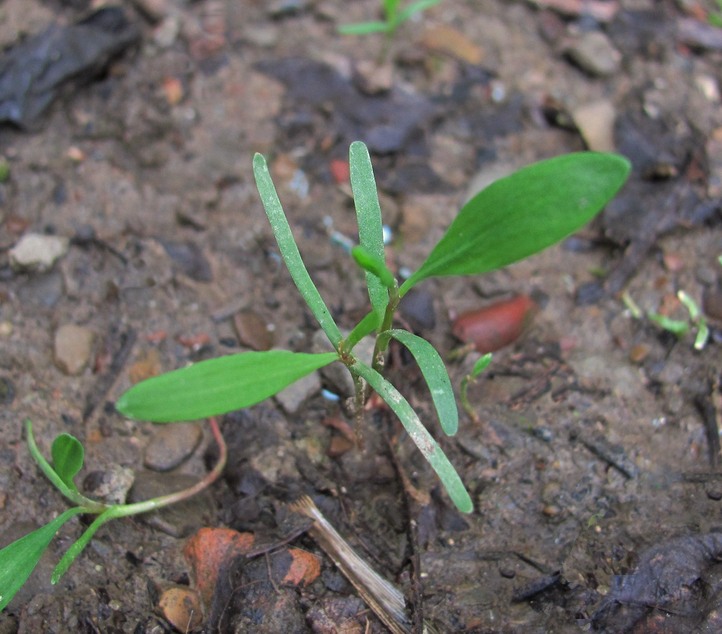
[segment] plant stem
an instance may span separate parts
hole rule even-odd
[[[389,301],[387,305],[381,325],[378,330],[372,361],[372,366],[375,371],[380,372],[383,367],[385,354],[389,343],[390,338],[386,333],[392,328],[394,316],[400,300],[398,285],[394,285],[394,287],[389,289]]]

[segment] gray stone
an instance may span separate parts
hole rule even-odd
[[[584,34],[566,49],[566,53],[570,60],[583,70],[591,75],[600,77],[611,76],[619,70],[622,55],[613,45],[606,35],[599,31],[593,31]]]
[[[128,492],[133,485],[135,476],[134,471],[130,468],[115,464],[102,471],[92,471],[84,478],[83,485],[84,494],[93,499],[101,500],[109,504],[120,504],[125,503]]]
[[[298,380],[277,394],[275,398],[282,407],[286,413],[291,414],[297,412],[306,400],[321,389],[321,382],[317,371],[310,374]]]
[[[203,437],[201,426],[196,423],[191,424],[184,424],[164,425],[158,428],[145,449],[144,458],[144,465],[151,470],[163,472],[176,468],[188,459],[198,447]]]
[[[36,271],[41,272],[49,270],[57,260],[67,253],[69,242],[65,236],[56,236],[31,233],[26,233],[9,252],[10,264],[15,270]]]
[[[87,365],[91,355],[94,337],[94,332],[85,327],[74,324],[64,324],[56,330],[54,341],[54,359],[56,364],[65,374],[78,376]]]

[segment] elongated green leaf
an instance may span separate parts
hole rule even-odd
[[[339,33],[346,35],[363,35],[375,33],[385,33],[390,30],[389,23],[378,21],[371,21],[367,22],[340,25],[338,28]]]
[[[493,183],[474,197],[463,207],[442,238],[422,265],[401,287],[400,294],[405,294],[413,285],[426,278],[437,276],[478,274],[500,268],[540,251],[568,236],[594,217],[617,192],[628,176],[630,165],[625,158],[612,154],[583,152],[565,155],[533,164]]]
[[[371,160],[367,147],[363,142],[355,141],[350,145],[349,154],[350,177],[356,211],[360,245],[374,258],[381,262],[386,270],[382,220],[380,205]],[[372,272],[367,272],[366,279],[370,302],[375,311],[382,319],[388,302],[388,294],[387,287],[379,277]]]
[[[84,461],[84,449],[81,443],[74,436],[64,433],[57,436],[52,445],[51,449],[51,453],[53,461],[53,467],[55,471],[67,486],[71,489],[78,490],[74,482],[74,478],[81,469]]]
[[[398,11],[399,0],[383,0],[384,14],[388,23],[392,23],[396,18]]]
[[[100,527],[116,517],[116,511],[122,508],[122,505],[111,507],[97,517],[83,533],[80,538],[71,545],[58,563],[51,576],[51,583],[56,584],[87,545]]]
[[[444,363],[437,351],[428,341],[405,330],[392,329],[386,333],[403,344],[413,355],[425,379],[430,391],[442,429],[449,436],[456,434],[458,427],[458,412],[455,398],[450,379]]]
[[[279,199],[264,157],[259,154],[255,154],[253,162],[253,168],[258,190],[267,216],[269,220],[281,254],[293,280],[304,300],[336,350],[342,337],[339,329],[315,285],[309,275],[301,256]]]
[[[295,353],[288,351],[272,350],[264,352],[249,352],[221,357],[205,361],[149,379],[135,385],[118,399],[115,407],[124,415],[133,418],[158,422],[172,422],[193,420],[222,414],[256,404],[277,393],[297,380],[338,359],[336,352],[319,354]]]
[[[460,511],[467,513],[473,511],[473,503],[458,474],[434,439],[424,426],[416,413],[405,398],[383,376],[367,365],[357,361],[350,368],[354,373],[362,377],[374,389],[396,414],[409,435],[437,474],[450,497]]]
[[[440,3],[442,0],[420,0],[411,3],[398,13],[396,19],[398,25],[410,19],[414,15],[432,7]]]
[[[62,525],[74,516],[84,511],[84,508],[71,508],[47,524],[11,543],[0,551],[0,610],[4,609],[27,580],[30,575],[55,535]]]

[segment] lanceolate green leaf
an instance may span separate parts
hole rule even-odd
[[[378,21],[370,21],[359,23],[347,24],[339,26],[338,31],[344,35],[363,35],[375,33],[385,33],[390,30],[389,23]]]
[[[368,383],[390,407],[398,417],[409,435],[437,474],[452,500],[460,511],[467,513],[473,511],[473,503],[458,474],[434,439],[424,426],[416,413],[405,398],[380,374],[370,367],[360,362],[356,362],[350,368],[354,373],[365,379]]]
[[[74,482],[74,478],[83,466],[84,458],[84,450],[82,445],[74,436],[64,433],[57,436],[52,445],[51,452],[54,470],[67,486],[72,489],[77,489]]]
[[[60,527],[74,516],[85,511],[84,508],[77,507],[69,509],[49,523],[13,542],[0,551],[0,610],[5,608],[30,575]]]
[[[320,354],[296,353],[279,349],[265,352],[249,352],[208,360],[152,378],[137,384],[121,396],[116,403],[116,408],[128,417],[156,422],[172,422],[193,420],[221,414],[254,405],[277,393],[297,380],[338,359],[338,355],[334,352]]]
[[[301,256],[279,199],[264,157],[260,154],[256,154],[253,161],[253,168],[258,190],[265,210],[284,261],[294,282],[302,296],[332,344],[336,350],[342,337],[340,331],[321,296],[309,275]]]
[[[426,278],[438,276],[479,274],[505,266],[544,249],[574,232],[595,216],[617,192],[628,176],[630,165],[625,158],[612,154],[585,152],[570,154],[535,163],[493,183],[470,200],[462,209],[421,267],[401,286],[400,295],[405,294],[413,285]]]
[[[458,411],[452,386],[444,363],[437,351],[428,341],[407,331],[394,329],[390,330],[387,334],[403,344],[413,355],[425,379],[430,391],[442,429],[448,435],[454,435],[458,429]]]
[[[368,150],[364,142],[356,141],[351,144],[349,152],[350,177],[356,211],[360,245],[373,257],[385,265],[385,255],[384,251],[382,217],[373,170]],[[366,272],[366,279],[370,301],[375,312],[382,318],[388,302],[388,291],[383,282],[371,272]]]

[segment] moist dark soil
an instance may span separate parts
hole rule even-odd
[[[354,423],[343,384],[327,373],[278,398],[222,419],[230,459],[222,477],[208,492],[169,512],[113,522],[101,530],[57,586],[48,581],[54,564],[85,527],[81,518],[63,527],[29,581],[0,617],[0,632],[383,632],[384,627],[310,535],[289,526],[288,503],[308,494],[365,560],[404,591],[412,623],[428,622],[440,632],[660,632],[721,631],[722,475],[719,464],[722,212],[722,30],[709,24],[717,5],[713,0],[445,1],[402,26],[393,38],[340,36],[338,24],[378,17],[378,1],[135,0],[95,14],[102,2],[6,0],[0,4],[0,157],[10,172],[0,185],[0,536],[3,546],[61,513],[67,504],[44,478],[27,451],[23,422],[29,418],[45,454],[59,432],[75,434],[86,446],[85,489],[116,477],[138,499],[179,489],[208,472],[218,452],[203,423],[168,428],[122,418],[112,404],[135,380],[222,354],[273,347],[312,352],[318,329],[283,266],[253,183],[252,154],[265,154],[309,270],[341,327],[350,329],[367,310],[363,281],[338,238],[356,239],[353,205],[343,171],[350,141],[361,138],[370,147],[390,235],[389,263],[401,274],[418,266],[468,196],[499,176],[539,159],[585,149],[617,149],[635,166],[629,183],[604,213],[580,234],[537,256],[485,277],[425,282],[401,317],[448,359],[460,343],[451,333],[454,316],[516,293],[532,295],[542,308],[522,338],[496,353],[490,369],[469,390],[478,422],[463,416],[456,437],[441,437],[420,372],[400,349],[391,349],[387,374],[422,416],[458,470],[475,501],[472,515],[458,513],[398,423],[373,401],[365,416],[362,448],[350,447],[339,430]],[[232,564],[199,625],[172,627],[158,603],[165,589],[195,584],[183,548],[189,535],[205,525],[250,532],[269,548],[257,557]],[[289,542],[320,557],[322,574],[306,585],[277,584],[272,577],[273,554]],[[649,311],[685,321],[680,289],[702,306],[712,334],[702,350],[693,348],[695,331],[676,336],[646,318]],[[66,248],[45,270],[11,261],[14,247],[31,232],[59,240]],[[449,360],[452,384],[458,386],[478,354]],[[43,44],[53,37],[63,53],[42,57]],[[69,325],[78,336],[64,349],[58,341]]]

